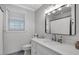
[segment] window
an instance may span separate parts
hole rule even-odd
[[[14,13],[10,12],[9,13],[8,26],[9,31],[24,31],[25,27],[25,23],[24,16],[23,14],[12,12]]]

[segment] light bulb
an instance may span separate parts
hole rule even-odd
[[[66,7],[70,7],[71,5],[72,4],[67,4]]]
[[[59,11],[63,9],[61,8],[58,9]]]
[[[51,13],[48,13],[49,16]]]
[[[55,13],[57,11],[52,11],[52,13]]]

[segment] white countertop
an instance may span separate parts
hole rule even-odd
[[[48,39],[35,38],[32,39],[32,40],[46,47],[59,53],[63,55],[79,55],[79,50],[74,47],[76,46],[72,45],[71,45],[63,43],[62,44],[58,42],[52,41]]]

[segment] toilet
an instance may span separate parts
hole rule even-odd
[[[31,48],[31,44],[26,44],[28,45],[23,45],[22,50],[24,50],[24,55],[27,55],[27,50],[30,50]]]

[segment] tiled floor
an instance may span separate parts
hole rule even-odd
[[[24,55],[24,51],[18,51],[20,52],[16,52],[8,55]],[[29,51],[27,51],[27,55],[30,55],[32,53]]]
[[[8,55],[24,55],[24,51],[18,51],[20,52],[16,52]]]

